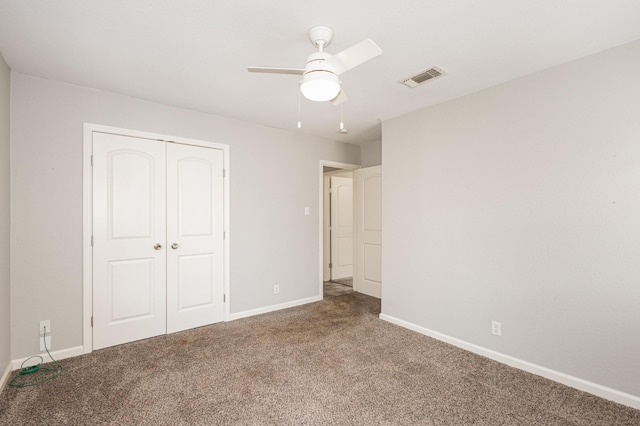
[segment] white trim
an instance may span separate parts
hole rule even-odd
[[[77,346],[69,348],[56,351],[51,351],[51,355],[56,361],[81,355],[85,353],[85,352],[82,346]],[[20,359],[12,360],[12,369],[15,370],[21,368],[22,363],[30,357],[25,357]],[[43,363],[51,362],[50,358],[46,352],[41,353],[32,356],[41,356],[43,359]]]
[[[230,231],[230,178],[231,174],[230,161],[230,149],[229,145],[219,145],[222,146],[224,161],[223,159],[224,169],[223,188],[224,198],[223,225],[225,238],[223,242],[224,252],[224,258],[223,262],[224,272],[224,286],[225,302],[224,321],[228,321],[230,314],[230,300],[231,296],[230,281],[230,242],[231,238]]]
[[[319,198],[319,215],[318,219],[319,225],[319,239],[318,237],[319,251],[318,267],[319,277],[319,285],[318,296],[320,300],[323,298],[324,259],[324,172],[323,167],[330,167],[353,171],[362,167],[360,165],[324,160],[319,160],[319,182],[318,186]]]
[[[321,295],[303,299],[297,300],[276,305],[273,305],[265,307],[231,314],[228,320],[232,321],[253,316],[289,308],[316,302],[323,300]]]
[[[636,409],[640,409],[640,396],[633,395],[560,372],[513,357],[464,341],[414,324],[385,314],[380,314],[379,318],[390,323],[406,328],[488,358],[510,366],[554,381],[571,387]]]
[[[93,349],[93,344],[91,324],[93,295],[92,294],[92,278],[93,272],[91,239],[92,231],[92,168],[91,164],[92,148],[92,132],[99,132],[148,139],[166,142],[170,141],[185,144],[223,150],[225,175],[223,183],[224,201],[224,230],[225,234],[224,245],[224,292],[226,296],[225,310],[223,321],[227,321],[230,315],[230,174],[230,160],[229,145],[207,141],[126,129],[88,123],[84,123],[83,130],[83,347],[84,353],[90,353]]]
[[[92,148],[92,134],[95,127],[89,124],[85,123],[83,129],[83,318],[83,346],[85,353],[90,353],[93,347],[92,334],[91,319],[93,311],[92,306],[93,295],[92,294],[92,277],[93,271],[91,237],[92,235],[92,220],[93,216],[92,207],[92,168],[91,164]]]
[[[330,232],[329,228],[330,216],[330,176],[324,173],[323,180],[323,206],[321,219],[323,223],[323,232],[322,237],[323,241],[322,250],[322,271],[323,281],[329,281],[331,277],[331,269],[328,265],[332,262],[326,262],[330,257],[331,252],[330,241]]]
[[[4,389],[4,388],[7,383],[12,370],[12,363],[13,362],[9,361],[0,379],[0,395]]]

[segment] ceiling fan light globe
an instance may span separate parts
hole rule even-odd
[[[301,92],[307,99],[320,102],[325,101],[329,101],[336,98],[340,91],[340,83],[337,75],[329,71],[320,71],[307,72],[303,77],[300,87]]]

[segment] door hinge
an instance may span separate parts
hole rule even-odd
[[[94,238],[92,234],[91,239],[91,245],[93,248],[94,244]]]
[[[226,303],[226,294],[223,294],[223,303]]]
[[[224,231],[223,234],[223,240],[226,240],[226,231]]]
[[[91,316],[91,327],[93,327],[93,316]]]
[[[332,268],[333,267],[332,263],[329,263],[329,268]]]
[[[94,164],[93,155],[91,155],[90,160],[90,161],[92,168]]]
[[[226,169],[223,168],[223,178],[226,177]]]

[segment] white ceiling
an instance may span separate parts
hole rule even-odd
[[[382,139],[378,122],[640,38],[640,1],[636,0],[372,0],[273,0],[0,0],[0,51],[14,71],[113,92],[185,108],[353,143]],[[340,76],[350,100],[344,106],[344,122],[350,133],[339,134],[340,107],[302,100],[302,130],[297,130],[298,76],[247,73],[246,66],[304,67],[305,57],[315,49],[307,39],[307,30],[314,25],[327,25],[335,30],[334,40],[326,50],[332,54],[370,37],[384,50],[382,55]],[[396,82],[435,64],[450,74],[411,90]]]

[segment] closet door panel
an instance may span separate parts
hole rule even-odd
[[[166,333],[166,288],[165,211],[166,199],[165,176],[165,146],[154,141],[104,133],[93,133],[93,304],[93,348],[97,349]]]
[[[223,319],[223,155],[221,150],[172,143],[167,145],[167,243],[169,247],[167,255],[167,329],[169,333],[219,322]]]

